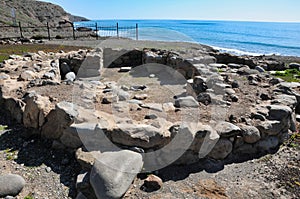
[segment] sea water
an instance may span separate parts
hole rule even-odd
[[[300,56],[300,23],[265,22],[250,22],[228,21],[184,20],[96,20],[98,21],[82,22],[78,24],[91,23],[96,23],[100,26],[112,26],[118,22],[120,27],[134,27],[138,23],[139,37],[140,40],[177,41],[193,42],[211,46],[219,50],[236,54],[248,54],[252,55],[271,54],[283,55]],[[128,30],[120,30],[120,34],[129,37],[135,38],[135,29]],[[98,33],[102,36],[106,36],[106,31],[104,29]]]

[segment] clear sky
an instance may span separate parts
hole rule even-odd
[[[207,20],[226,20],[249,21],[277,21],[300,22],[300,0],[45,0],[59,5],[72,14],[83,16],[90,19],[171,19],[184,19]]]

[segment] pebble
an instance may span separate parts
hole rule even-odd
[[[50,167],[46,167],[45,170],[48,174],[49,173],[51,172],[51,168]]]

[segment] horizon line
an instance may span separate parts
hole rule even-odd
[[[112,21],[123,20],[142,20],[146,21],[155,20],[168,21],[166,20],[183,21],[216,21],[241,22],[254,22],[271,23],[300,23],[300,21],[280,21],[256,20],[244,20],[226,19],[183,19],[185,18],[179,19],[173,19],[161,18],[163,19],[155,18],[152,19],[148,18],[143,19],[127,18],[120,18],[116,19],[110,18],[105,18],[101,19],[87,19],[90,21],[110,20]]]

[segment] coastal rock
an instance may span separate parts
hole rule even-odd
[[[77,108],[74,104],[66,102],[61,102],[56,105],[55,109],[50,112],[46,118],[47,122],[43,125],[41,135],[46,138],[51,139],[57,139],[61,137],[63,133],[63,131],[73,123],[75,119],[78,115],[78,113],[76,109]]]
[[[260,132],[256,127],[243,125],[244,126],[241,126],[242,131],[242,135],[243,139],[246,143],[252,144],[258,142],[261,138]]]
[[[288,127],[284,127],[282,123],[279,121],[271,121],[267,120],[267,121],[260,122],[257,126],[256,124],[256,128],[258,128],[260,132],[261,132],[267,135],[278,135],[281,131],[282,133],[283,129],[288,129]]]
[[[291,108],[287,106],[274,105],[270,105],[266,107],[269,109],[269,114],[268,119],[273,120],[283,121],[281,120],[285,118],[286,118],[290,116],[291,116],[292,112]]]
[[[181,97],[175,100],[175,107],[182,108],[197,108],[199,107],[199,103],[191,96],[186,96],[188,97]]]
[[[25,185],[25,181],[22,177],[18,175],[9,174],[7,175],[0,175],[0,197],[13,196],[17,196],[22,190]]]
[[[110,136],[113,142],[127,146],[146,148],[150,148],[161,147],[168,143],[171,139],[171,135],[166,126],[163,127],[164,129],[157,128],[153,126],[149,125],[141,124],[134,124],[122,123],[117,125],[117,128],[113,129],[110,133]]]
[[[267,138],[263,140],[262,140],[255,144],[255,148],[256,147],[258,151],[262,152],[267,151],[269,151],[276,148],[277,146],[278,148],[279,143],[279,139],[277,137],[273,136]]]
[[[230,137],[238,135],[241,133],[241,129],[237,126],[231,123],[227,122],[220,122],[216,125],[215,129],[220,136],[223,137]]]
[[[23,123],[25,127],[38,129],[42,127],[46,120],[45,121],[46,117],[47,116],[51,109],[51,103],[48,97],[44,97],[39,95],[35,93],[30,93],[25,99],[26,104],[23,116]]]
[[[265,69],[264,68],[260,66],[256,66],[255,69],[256,70],[260,72],[260,73],[264,73],[265,71]]]
[[[197,98],[198,102],[200,102],[206,105],[209,105],[212,101],[210,94],[206,93],[200,93]]]
[[[211,158],[218,160],[222,160],[226,158],[232,151],[233,147],[232,142],[227,139],[220,139],[216,144],[212,150],[208,155]]]
[[[32,71],[27,70],[25,71],[20,75],[20,79],[24,81],[28,81],[36,79],[37,77],[36,73]]]
[[[130,151],[124,150],[125,151],[112,152],[108,152],[104,153],[95,161],[90,177],[90,181],[93,188],[98,199],[99,198],[121,198],[126,192],[129,188],[136,175],[141,172],[143,166],[143,162],[142,157],[140,154]]]
[[[300,64],[298,63],[290,63],[289,66],[290,69],[295,69],[300,70]]]

